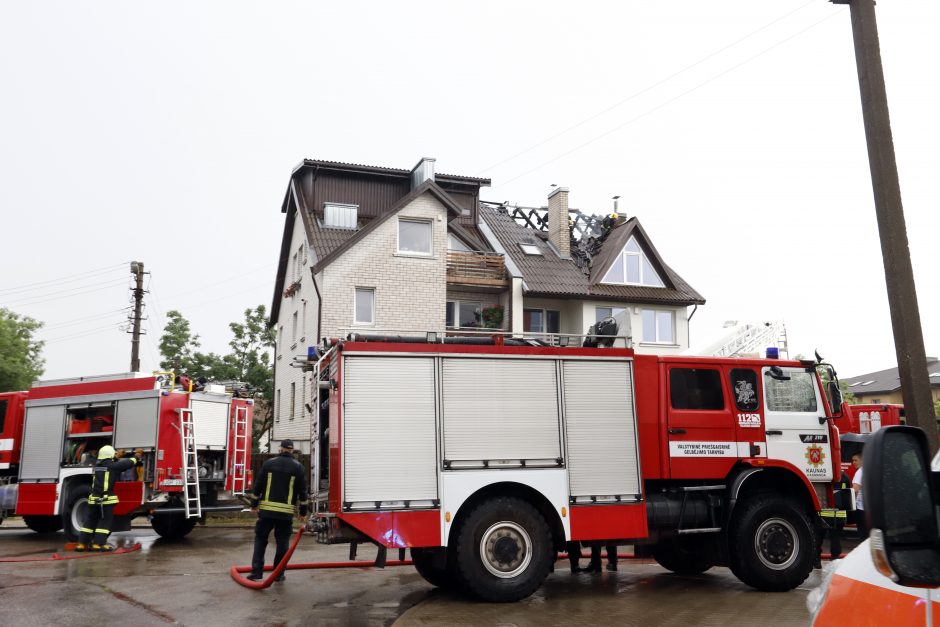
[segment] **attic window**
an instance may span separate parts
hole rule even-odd
[[[641,248],[635,238],[631,237],[618,257],[616,258],[602,281],[604,283],[617,284],[640,285],[655,287],[664,287],[664,283],[650,262],[646,254]]]
[[[355,230],[357,226],[358,205],[341,204],[333,203],[325,203],[324,208],[324,226],[328,228]]]
[[[537,256],[543,256],[541,251],[535,244],[530,244],[520,243],[519,245],[521,249],[526,255]]]

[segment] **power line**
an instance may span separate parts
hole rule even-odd
[[[91,321],[100,319],[114,315],[114,314],[128,311],[129,307],[109,311],[78,318],[72,319],[57,323],[43,325],[43,330],[55,329],[83,324]]]
[[[44,342],[48,344],[72,340],[99,334],[107,331],[116,330],[120,330],[125,323],[121,322],[86,330],[71,334],[54,338],[45,339]]]
[[[57,300],[105,290],[126,282],[126,278],[114,279],[105,282],[80,286],[64,290],[57,291],[54,296],[44,297],[26,297],[5,302],[4,306],[14,305],[19,307],[44,303]]]
[[[710,83],[751,62],[797,37],[822,23],[838,15],[832,14],[823,18],[801,30],[737,64],[715,75],[691,88],[686,90],[625,122],[596,136],[553,158],[502,182],[494,188],[504,185],[528,175],[605,137],[630,125]]]
[[[729,44],[635,93],[580,121],[523,150],[485,168],[477,173],[478,176],[548,143],[567,133],[588,123],[621,106],[713,58],[792,15],[815,3],[814,0],[810,1],[760,27]]]
[[[106,274],[114,271],[118,268],[124,268],[127,263],[114,266],[109,266],[105,268],[101,268],[54,279],[51,279],[9,288],[0,288],[0,293],[12,293],[40,289],[44,286],[57,285],[64,283],[73,282],[97,275]]]

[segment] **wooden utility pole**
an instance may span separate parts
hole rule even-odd
[[[874,0],[830,0],[836,4],[850,4],[850,10],[864,122],[874,196],[897,359],[907,423],[924,429],[928,434],[932,454],[938,451],[937,425],[931,393],[917,299],[901,198],[897,167],[889,116],[874,5]]]
[[[133,316],[132,341],[131,364],[131,372],[138,372],[140,368],[139,349],[141,330],[142,309],[144,292],[143,285],[144,263],[135,261],[130,264],[131,273],[135,275],[136,282],[136,286],[133,290],[133,295],[135,303]]]

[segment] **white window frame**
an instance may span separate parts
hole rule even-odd
[[[543,256],[543,254],[539,248],[536,244],[526,243],[519,243],[519,246],[523,253],[528,256]]]
[[[626,312],[626,307],[604,306],[595,306],[595,323],[609,316],[599,317],[598,311],[602,309],[606,309],[611,311],[610,317],[614,317],[620,313]]]
[[[605,274],[602,283],[611,284],[633,285],[649,287],[665,287],[665,283],[652,266],[648,256],[634,236],[631,236],[614,262]],[[639,274],[639,281],[637,282],[628,280],[627,266],[627,257],[634,257],[638,259]],[[618,263],[623,277],[623,281],[614,281],[609,279],[610,275]],[[648,264],[652,270],[653,276],[658,283],[651,283],[646,281],[646,267]],[[627,248],[631,242],[635,242],[639,251],[629,251]]]
[[[323,224],[325,228],[349,230],[356,230],[358,222],[358,205],[351,204],[324,202]],[[328,220],[328,215],[332,215],[334,218],[339,215],[343,215],[346,219],[342,224],[337,223],[331,224]],[[329,209],[333,209],[336,213],[331,213]],[[346,224],[351,221],[351,225]],[[351,220],[349,219],[351,214]]]
[[[561,334],[561,310],[536,307],[523,307],[523,333]],[[543,326],[543,330],[537,331],[525,330],[524,325],[526,311],[540,311],[542,316]],[[553,312],[558,314],[558,331],[549,331],[544,327],[547,327],[548,312]]]
[[[459,300],[453,299],[447,299],[447,304],[453,304],[454,308],[454,322],[457,324],[446,328],[458,329],[462,328],[466,329],[475,328],[483,328],[482,311],[485,306],[482,301]],[[481,314],[480,326],[476,327],[460,326],[460,308],[462,304],[474,305],[480,310]],[[446,308],[445,311],[445,327],[446,323]]]
[[[398,231],[397,252],[399,255],[423,257],[429,257],[433,256],[434,250],[434,224],[432,220],[419,218],[399,217],[398,222]],[[428,226],[428,251],[410,251],[401,249],[401,226],[403,222],[407,223],[424,224]]]
[[[376,296],[374,287],[354,287],[353,312],[353,321],[355,325],[370,326],[375,326]],[[358,313],[358,295],[359,291],[371,293],[371,311],[370,313],[371,319],[368,321],[359,320],[357,315]]]
[[[654,344],[674,346],[677,345],[676,313],[674,310],[662,309],[645,308],[641,309],[642,341],[643,344]],[[671,322],[672,340],[660,340],[659,314],[669,314]],[[654,325],[653,332],[654,340],[647,339],[647,326],[645,318],[645,311],[653,312],[653,319]]]
[[[274,415],[275,413],[275,422],[280,423],[281,399],[281,390],[279,387],[276,391],[275,408]]]
[[[290,386],[290,394],[291,398],[290,402],[289,419],[292,420],[295,418],[296,392],[296,382],[291,382]]]

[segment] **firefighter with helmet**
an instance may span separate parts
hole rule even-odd
[[[76,551],[111,551],[114,547],[107,543],[113,521],[113,511],[119,500],[113,492],[114,483],[118,480],[122,472],[142,463],[143,450],[137,449],[133,456],[120,459],[112,446],[106,445],[99,449],[94,470],[91,492],[88,498],[88,511],[79,535],[79,541],[75,548]]]
[[[276,546],[274,565],[277,566],[287,552],[292,528],[292,521],[295,511],[295,505],[299,505],[299,518],[303,519],[307,514],[307,495],[306,472],[301,463],[293,457],[293,441],[285,438],[280,444],[279,455],[266,461],[255,480],[251,496],[251,511],[259,516],[256,524],[254,547],[251,572],[247,578],[255,581],[262,579],[264,567],[264,556],[270,533],[274,531]],[[286,578],[282,573],[276,581],[282,581]]]

